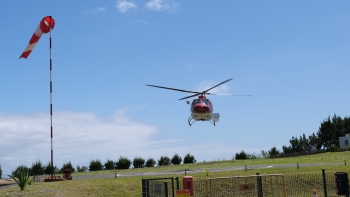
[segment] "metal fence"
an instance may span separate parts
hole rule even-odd
[[[312,191],[316,188],[318,197],[340,197],[336,193],[336,185],[334,175],[335,171],[315,170],[314,171],[302,172],[292,171],[294,172],[285,172],[283,174],[259,174],[259,173],[250,175],[246,174],[240,174],[235,171],[228,172],[224,175],[221,174],[220,177],[214,175],[196,174],[192,174],[193,178],[194,192],[194,197],[266,197],[312,197]],[[169,196],[175,197],[174,193],[175,191],[183,188],[183,176],[173,178],[147,179],[142,179],[142,185],[143,197],[166,196],[166,191]],[[168,191],[166,188],[165,182],[167,182]]]
[[[142,179],[142,197],[175,197],[175,191],[180,189],[179,188],[179,181],[178,177],[174,178],[173,177],[169,178],[162,178],[146,179]]]

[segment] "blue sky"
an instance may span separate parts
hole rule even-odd
[[[38,159],[46,165],[50,160],[49,34],[43,35],[28,59],[18,59],[40,21],[45,16],[50,15],[57,21],[52,33],[53,45],[53,130],[54,164],[60,168],[62,164],[71,161],[73,165],[88,166],[91,159],[98,159],[104,162],[108,159],[117,160],[121,155],[132,159],[137,156],[158,159],[163,155],[171,157],[176,153],[183,157],[189,151],[198,161],[229,159],[237,152],[244,151],[257,154],[274,146],[281,150],[282,145],[288,145],[292,136],[309,135],[316,133],[321,122],[334,114],[343,117],[349,117],[350,83],[349,73],[350,29],[350,2],[344,1],[226,1],[151,0],[135,1],[128,0],[116,1],[47,1],[39,0],[34,3],[25,1],[3,1],[0,7],[1,40],[2,48],[0,55],[0,164],[6,176],[19,165],[30,165]],[[150,84],[190,90],[202,90],[230,78],[233,80],[212,91],[218,93],[253,94],[253,97],[208,96],[214,106],[215,112],[220,113],[220,122],[215,126],[208,122],[197,122],[191,128],[187,123],[190,106],[178,99],[189,94],[144,86]]]

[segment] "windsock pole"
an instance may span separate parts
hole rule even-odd
[[[53,133],[52,116],[52,30],[51,21],[50,22],[50,117],[51,135],[51,167],[52,171],[51,176],[51,181],[53,181],[54,170],[53,159]],[[52,17],[50,17],[50,21],[51,19],[52,21]]]

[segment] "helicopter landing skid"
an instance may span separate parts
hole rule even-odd
[[[189,126],[192,126],[197,120],[194,119],[190,117],[189,116],[188,121]],[[216,119],[211,119],[207,121],[211,122],[215,127],[216,125],[215,126]]]

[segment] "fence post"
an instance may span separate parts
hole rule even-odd
[[[175,196],[174,190],[175,190],[174,182],[174,178],[172,178],[172,196]]]
[[[324,197],[327,197],[327,189],[326,186],[327,188],[326,182],[325,169],[322,169],[323,183],[324,193]]]
[[[142,197],[148,197],[147,189],[147,185],[146,182],[147,184],[147,179],[142,179]]]
[[[179,177],[174,178],[176,179],[176,189],[179,190],[180,190],[179,187]]]
[[[164,182],[165,192],[165,197],[168,197],[168,183],[166,182]]]
[[[263,197],[262,189],[262,185],[261,176],[260,178],[259,173],[256,173],[257,177],[257,181],[258,193],[258,197]]]

